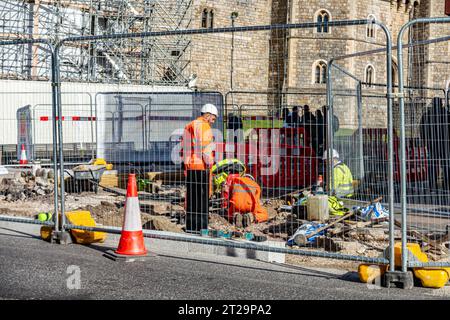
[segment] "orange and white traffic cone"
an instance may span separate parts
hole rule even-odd
[[[137,191],[136,177],[135,174],[129,174],[127,189],[127,196],[125,206],[125,212],[121,236],[118,248],[115,253],[122,255],[127,255],[138,256],[147,254],[147,249],[145,248],[141,221],[139,201]]]
[[[21,146],[21,154],[19,162],[19,164],[28,164],[28,163],[25,147],[23,143]]]

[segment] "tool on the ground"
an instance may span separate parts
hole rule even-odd
[[[308,239],[331,227],[344,220],[349,218],[357,213],[357,210],[353,210],[329,224],[316,230],[316,231],[311,233],[307,235],[298,235],[298,236],[295,242],[300,245],[305,245],[308,241]],[[370,202],[369,205],[382,200],[382,196]]]
[[[287,245],[291,246],[294,244],[301,246],[314,242],[316,237],[324,234],[324,229],[325,225],[313,222],[314,223],[306,223],[302,224],[288,240]]]

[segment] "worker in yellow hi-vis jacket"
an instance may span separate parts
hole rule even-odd
[[[339,158],[339,153],[333,149],[330,159],[331,158],[333,162],[333,189],[335,193],[338,198],[347,198],[352,197],[354,192],[353,183],[353,177],[351,171],[347,165],[342,162]],[[323,160],[328,160],[328,154],[326,150],[323,155]]]

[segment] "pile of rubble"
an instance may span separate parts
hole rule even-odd
[[[284,242],[289,248],[307,250],[320,250],[328,252],[334,252],[342,254],[369,257],[379,257],[383,255],[389,244],[389,215],[386,209],[380,204],[375,202],[369,203],[363,207],[356,207],[341,215],[331,215],[322,221],[311,221],[306,219],[305,214],[296,212],[293,199],[274,199],[265,201],[263,205],[269,213],[269,220],[264,223],[254,224],[242,230],[237,230],[235,226],[222,217],[216,214],[210,214],[209,228],[226,232],[235,231],[251,232],[257,235],[265,235],[268,240]],[[408,225],[408,241],[419,243],[431,261],[438,261],[449,256],[449,233],[441,235],[431,234],[423,234]],[[398,242],[401,238],[401,223],[395,219],[396,230],[394,232],[394,240]]]
[[[16,173],[5,176],[0,179],[0,201],[6,201],[11,202],[20,200],[23,201],[52,194],[54,189],[54,174],[52,170],[38,169],[34,175],[29,171],[16,172]]]

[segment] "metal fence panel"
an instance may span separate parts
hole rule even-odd
[[[305,120],[308,114],[304,105],[308,104],[313,113],[327,107],[324,77],[313,90],[305,88],[297,94],[288,94],[279,89],[284,81],[283,56],[277,46],[284,43],[287,29],[297,33],[307,33],[318,26],[315,22],[304,24],[186,30],[69,38],[63,40],[58,46],[87,44],[105,48],[125,39],[137,48],[153,37],[170,40],[180,35],[191,40],[189,66],[181,72],[168,60],[142,55],[137,59],[135,54],[121,53],[120,60],[128,59],[146,73],[145,68],[152,69],[152,76],[166,84],[171,79],[178,85],[185,80],[186,87],[162,87],[152,90],[137,86],[132,90],[125,90],[135,78],[127,76],[127,69],[117,70],[118,64],[106,69],[117,82],[116,90],[96,93],[95,103],[97,148],[95,157],[103,157],[114,165],[114,169],[105,171],[102,179],[108,176],[107,171],[114,171],[118,180],[105,187],[106,180],[100,181],[101,197],[71,195],[62,204],[66,211],[74,207],[72,200],[83,198],[82,207],[90,209],[97,221],[110,231],[122,225],[125,182],[130,172],[136,173],[141,202],[141,217],[146,235],[157,237],[161,224],[170,225],[171,234],[167,237],[177,240],[211,243],[212,239],[182,234],[189,229],[191,214],[189,207],[190,197],[207,198],[208,188],[192,192],[203,180],[190,187],[180,160],[179,146],[184,126],[198,116],[198,111],[206,102],[217,104],[220,113],[214,128],[214,155],[217,162],[224,158],[241,156],[249,173],[262,189],[260,205],[269,211],[267,217],[245,228],[247,212],[234,211],[239,215],[230,216],[231,195],[220,191],[212,196],[206,214],[212,236],[225,238],[232,235],[232,231],[250,232],[254,235],[269,239],[267,250],[280,250],[296,254],[385,263],[386,259],[379,256],[383,248],[377,248],[369,254],[332,253],[326,235],[314,242],[307,242],[305,250],[297,250],[295,246],[281,249],[293,234],[306,220],[293,210],[302,190],[310,189],[319,179],[319,175],[326,177],[322,156],[327,143],[324,123],[308,123],[302,126],[287,124],[282,111],[299,105]],[[362,28],[373,21],[328,21],[329,26],[335,28]],[[362,177],[361,159],[356,156],[352,162]],[[111,202],[108,209],[97,204],[101,198]],[[251,248],[254,244],[237,240],[236,245]],[[240,222],[233,219],[242,214],[244,228],[235,226]],[[232,122],[233,116],[240,119],[236,128]],[[386,32],[389,51],[390,38],[386,28],[380,24]],[[354,156],[348,148],[346,157],[350,160]],[[63,221],[67,228],[76,228],[69,222]],[[190,67],[202,73],[192,75]],[[360,94],[347,99],[355,102]],[[235,135],[234,129],[241,129],[242,133]],[[62,53],[58,58],[62,61],[66,58]],[[65,142],[65,132],[60,132]],[[195,229],[194,233],[200,234],[201,230]],[[64,110],[65,101],[59,107]],[[253,218],[258,220],[258,215],[254,213]]]
[[[62,96],[65,102],[61,117],[63,134],[66,137],[64,141],[65,161],[72,163],[76,163],[89,161],[95,156],[96,140],[95,130],[96,126],[95,110],[89,93],[64,93]],[[52,154],[52,139],[50,135],[52,128],[52,110],[51,105],[45,104],[36,104],[32,106],[32,135],[34,143],[34,148],[32,153],[33,157],[44,159],[50,159]]]
[[[448,87],[450,74],[449,61],[450,18],[429,18],[414,20],[403,26],[398,37],[399,92],[398,117],[396,123],[400,133],[400,163],[398,176],[401,182],[402,236],[403,255],[402,260],[402,271],[414,266],[450,265],[448,248],[449,222],[450,168],[450,116],[448,100]],[[408,243],[417,243],[427,255],[429,262],[417,261],[408,257],[405,249]],[[407,32],[409,35],[406,41],[404,36]]]
[[[0,168],[0,209],[1,213],[0,220],[55,226],[55,230],[58,231],[58,216],[54,213],[58,211],[58,189],[55,157],[41,158],[36,155],[37,145],[33,130],[33,125],[35,118],[32,106],[36,104],[46,104],[50,106],[51,124],[43,135],[49,145],[53,145],[55,140],[55,123],[52,119],[56,105],[55,94],[50,78],[40,82],[27,82],[12,79],[26,78],[25,75],[38,79],[37,52],[53,52],[52,47],[44,40],[20,40],[0,41],[0,52],[5,55],[16,49],[29,56],[28,65],[22,65],[18,62],[2,69],[4,78],[9,80],[0,80],[0,102],[2,106],[2,111],[0,115]],[[47,216],[37,220],[37,215],[44,212],[52,213],[52,219]],[[46,54],[46,63],[51,63],[51,54]]]

